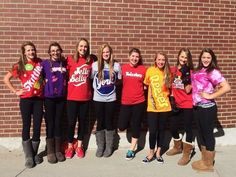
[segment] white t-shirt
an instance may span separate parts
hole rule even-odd
[[[114,63],[114,71],[110,80],[109,75],[109,66],[106,62],[104,65],[103,74],[104,72],[104,79],[101,81],[98,80],[98,63],[97,61],[92,64],[92,72],[91,77],[93,80],[93,84],[94,92],[93,99],[94,101],[103,102],[111,102],[116,100],[116,86],[115,84],[118,79],[121,79],[121,68],[119,63],[117,62]]]

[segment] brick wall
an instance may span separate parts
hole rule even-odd
[[[209,47],[213,49],[217,55],[222,71],[232,87],[232,91],[221,98],[217,99],[219,111],[219,121],[223,127],[236,127],[236,96],[235,92],[236,88],[236,65],[234,60],[236,60],[236,0],[101,0],[11,0],[1,0],[0,6],[0,75],[1,79],[0,86],[0,137],[8,137],[19,136],[21,133],[21,119],[19,114],[18,99],[15,95],[11,94],[7,88],[3,85],[2,79],[5,74],[10,68],[12,64],[18,60],[20,46],[23,41],[33,41],[36,45],[39,57],[43,58],[47,57],[47,49],[50,42],[57,41],[63,46],[65,56],[72,53],[77,40],[81,37],[85,37],[90,40],[92,53],[96,54],[99,46],[104,42],[109,42],[113,48],[116,59],[122,63],[127,62],[128,52],[131,47],[137,47],[141,49],[145,63],[148,67],[153,61],[155,51],[163,51],[167,53],[172,65],[175,63],[178,50],[182,47],[189,47],[192,53],[195,64],[202,47]],[[17,80],[13,80],[13,84],[19,85]]]

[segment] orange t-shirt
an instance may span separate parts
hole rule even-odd
[[[153,67],[148,68],[148,69],[145,76],[144,83],[144,84],[148,85],[148,103],[147,112],[166,112],[171,111],[171,108],[169,100],[169,95],[170,93],[169,89],[165,86],[163,78],[164,78],[164,72],[159,69],[158,68],[153,66]]]

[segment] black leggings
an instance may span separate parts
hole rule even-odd
[[[179,139],[179,132],[181,123],[183,123],[184,132],[186,133],[186,137],[185,141],[191,143],[192,143],[193,137],[192,127],[193,119],[193,110],[192,108],[186,109],[188,108],[181,108],[179,112],[171,116],[170,121],[171,133],[173,138],[175,139]]]
[[[121,105],[120,115],[119,117],[118,126],[119,130],[123,131],[127,128],[130,120],[132,136],[134,138],[139,138],[140,134],[141,124],[142,117],[144,116],[145,107],[145,103],[143,102],[138,104],[132,105]]]
[[[30,135],[31,119],[31,115],[33,115],[33,130],[32,141],[39,141],[40,139],[41,126],[43,114],[43,101],[41,98],[37,97],[33,97],[31,98],[21,98],[20,101],[19,105],[22,118],[23,126],[22,133],[22,137],[23,141],[30,139]]]
[[[147,117],[148,122],[149,136],[149,143],[150,149],[155,149],[155,146],[162,148],[164,144],[165,132],[165,128],[167,120],[170,114],[170,112],[148,112]]]
[[[63,116],[64,110],[65,102],[64,98],[45,98],[44,104],[45,106],[45,114],[46,130],[46,134],[47,138],[50,138],[61,137],[61,121]]]
[[[215,149],[215,139],[213,129],[214,131],[214,125],[217,118],[217,107],[215,104],[215,106],[208,108],[204,108],[197,106],[194,110],[194,115],[196,118],[198,126],[199,137],[199,141],[201,145],[206,146],[206,149],[209,151],[214,151]]]
[[[100,102],[94,101],[95,113],[96,113],[97,121],[97,126],[96,130],[98,131],[106,129],[107,130],[113,130],[113,119],[116,107],[116,101],[110,102]]]
[[[77,139],[82,141],[85,133],[86,127],[85,129],[86,119],[89,107],[89,101],[76,101],[68,100],[67,103],[67,108],[68,126],[68,139],[69,143],[71,143],[73,142],[75,129],[76,123],[78,119],[78,129],[77,133],[78,133]]]

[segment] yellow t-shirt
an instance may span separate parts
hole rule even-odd
[[[147,112],[166,112],[171,111],[171,108],[169,100],[169,94],[170,94],[169,90],[165,85],[163,80],[164,74],[165,73],[156,67],[152,66],[153,67],[148,68],[145,76],[144,83],[144,84],[148,85],[148,103]]]

